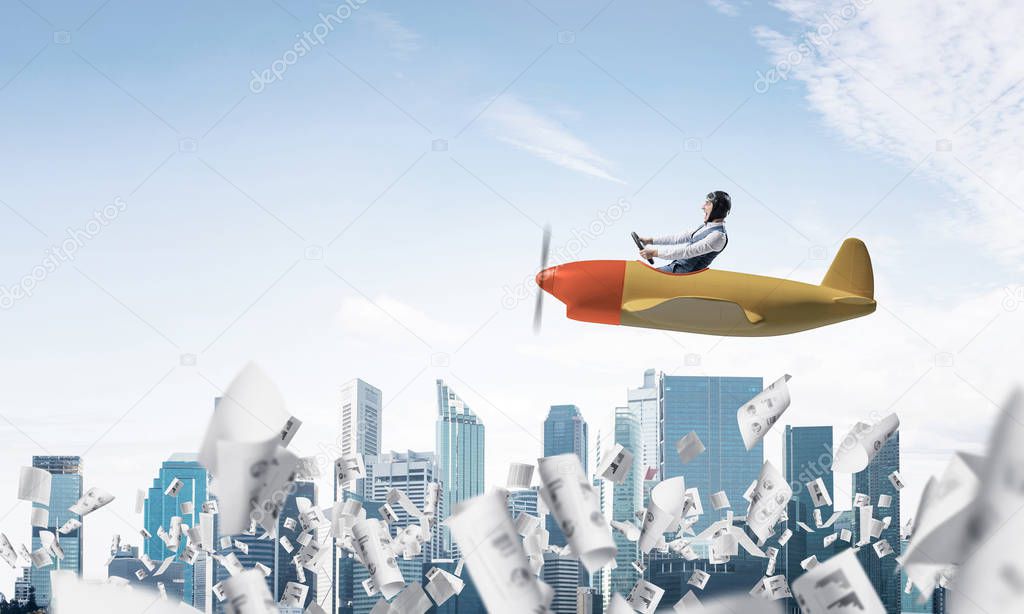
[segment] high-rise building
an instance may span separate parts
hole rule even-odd
[[[377,456],[381,454],[382,428],[382,395],[380,390],[358,378],[345,383],[341,389],[341,456],[360,454],[364,456]],[[354,489],[360,493],[364,487],[363,480],[355,480]]]
[[[580,585],[581,568],[585,570],[578,559],[574,557],[560,557],[552,553],[545,552],[544,557],[544,564],[541,570],[541,579],[555,591],[550,608],[552,614],[576,614],[578,594],[577,589]]]
[[[641,471],[645,471],[646,467],[659,468],[661,463],[659,439],[659,389],[656,369],[646,369],[643,375],[643,386],[627,390],[627,400],[629,408],[634,412],[640,422],[641,434],[641,444],[635,449],[631,449],[635,456],[634,463],[640,465]]]
[[[21,576],[15,581],[14,590],[14,600],[21,604],[24,604],[28,602],[31,592],[30,567],[23,567],[21,570]]]
[[[175,453],[162,463],[160,470],[148,491],[144,506],[144,526],[151,536],[143,541],[143,552],[156,561],[178,554],[184,549],[186,540],[183,535],[179,542],[178,552],[172,552],[158,535],[158,529],[170,530],[173,517],[180,517],[183,524],[198,527],[202,505],[209,497],[208,485],[209,481],[207,469],[198,462],[198,455],[190,453]],[[206,600],[205,584],[197,589],[195,582],[195,566],[186,565],[183,574],[182,600],[202,608]],[[164,494],[176,479],[184,483],[175,496]],[[185,511],[190,505],[191,511]]]
[[[902,587],[896,559],[901,553],[900,528],[900,491],[893,486],[888,478],[891,473],[900,469],[900,454],[899,433],[897,430],[876,454],[866,469],[854,475],[854,493],[867,494],[873,507],[873,517],[882,520],[886,517],[891,517],[888,527],[882,530],[879,539],[886,539],[894,553],[882,558],[877,556],[873,547],[862,547],[857,556],[888,612],[900,612]],[[859,511],[855,510],[854,516],[855,526],[854,537],[859,540],[861,532]],[[878,507],[879,495],[891,496],[891,506],[883,508]]]
[[[572,453],[579,457],[585,476],[588,472],[588,427],[578,407],[574,405],[555,405],[550,407],[548,415],[544,422],[543,457]],[[550,545],[563,546],[567,544],[566,536],[553,516],[548,516],[546,527],[549,532],[549,541]]]
[[[733,506],[739,506],[744,502],[743,494],[752,482],[758,479],[763,461],[763,445],[760,441],[748,451],[744,445],[737,421],[737,410],[763,389],[763,379],[758,377],[675,376],[662,375],[658,380],[660,457],[659,480],[683,475],[686,487],[698,489],[705,512],[692,528],[698,533],[720,517],[710,511],[709,496],[723,490]],[[764,573],[764,562],[741,550],[738,555],[732,556],[728,563],[712,565],[705,560],[687,561],[675,554],[664,554],[653,551],[648,558],[644,577],[664,589],[663,603],[674,603],[685,594],[686,580],[695,568],[711,573],[715,579],[701,594],[701,598],[716,596],[734,590],[749,590]],[[676,442],[691,431],[695,432],[705,447],[705,451],[685,465],[679,457]],[[705,550],[710,544],[693,543],[698,550]]]
[[[154,591],[159,590],[158,585],[162,584],[168,597],[179,601],[183,599],[184,583],[184,572],[187,565],[182,561],[174,560],[160,576],[156,576],[151,573],[139,557],[138,547],[132,546],[122,546],[113,552],[107,567],[108,577],[117,577],[127,579],[129,583],[144,586],[148,589]],[[136,574],[141,571],[143,575],[141,579]]]
[[[80,516],[69,511],[69,507],[75,503],[83,494],[82,477],[82,464],[80,456],[32,456],[32,466],[47,471],[52,475],[50,499],[46,507],[33,502],[33,508],[48,507],[49,513],[46,528],[32,527],[32,552],[43,546],[40,540],[40,531],[45,530],[59,536],[60,543],[65,555],[63,559],[55,559],[52,565],[39,569],[33,567],[30,571],[30,581],[35,590],[36,603],[42,608],[49,605],[51,595],[50,572],[55,569],[69,570],[81,575],[82,571],[82,550],[83,528],[79,527],[64,535],[58,535],[57,530],[69,519],[81,520]]]
[[[415,452],[410,450],[404,453],[392,452],[381,455],[367,463],[367,473],[368,491],[372,500],[383,503],[387,501],[388,493],[393,489],[405,493],[417,509],[422,510],[425,506],[430,483],[438,483],[438,468],[435,454],[431,452]],[[431,537],[422,546],[422,554],[415,559],[422,563],[428,563],[435,558],[442,558],[442,549],[439,525],[436,521],[432,527]],[[399,520],[388,524],[393,532],[404,528],[411,524],[420,524],[419,519],[409,514],[398,504],[391,506]],[[418,577],[420,570],[416,569],[413,578]],[[444,494],[439,490],[439,495],[442,501]]]
[[[539,487],[535,486],[528,489],[522,489],[509,491],[507,499],[508,503],[507,506],[510,516],[513,520],[521,513],[525,513],[538,517],[544,516],[546,512],[543,507],[543,503],[539,497]]]
[[[545,457],[568,453],[573,453],[579,457],[585,474],[588,474],[588,426],[578,407],[574,405],[554,405],[550,407],[548,415],[544,422],[543,454]]]
[[[792,536],[779,554],[778,569],[785,574],[790,584],[804,572],[800,562],[811,556],[816,556],[822,563],[833,554],[833,546],[824,547],[821,533],[810,534],[799,528],[797,522],[801,522],[811,527],[816,527],[813,517],[814,503],[806,484],[820,478],[823,482],[830,497],[835,493],[832,465],[833,428],[829,426],[787,426],[784,431],[783,462],[783,473],[794,494],[788,504],[787,513],[788,517],[787,526],[792,532]],[[786,608],[792,614],[800,614],[800,610],[794,599],[786,598]],[[833,511],[833,505],[826,505],[819,508],[823,521],[829,519]]]
[[[705,503],[712,493],[724,491],[732,505],[739,505],[748,486],[759,477],[763,459],[763,442],[758,442],[747,452],[737,422],[737,409],[763,390],[763,378],[754,377],[669,376],[663,375],[659,382],[659,405],[661,450],[660,480],[684,475],[687,488],[697,488]],[[685,465],[680,458],[675,443],[691,431],[695,432],[705,447],[705,451]],[[705,513],[693,528],[698,533],[717,519],[715,515]]]
[[[602,598],[610,599],[613,593],[627,595],[640,576],[633,566],[634,562],[640,559],[637,542],[628,540],[620,531],[614,531],[613,536],[618,549],[615,559],[616,564],[615,568],[606,573],[609,579],[606,586],[602,588]],[[612,484],[611,505],[611,519],[618,521],[636,522],[635,513],[643,507],[643,473],[644,469],[635,456],[633,464],[623,480],[619,483]],[[614,442],[631,451],[641,449],[643,437],[639,408],[632,405],[628,407],[619,407],[615,408],[614,429]]]
[[[362,455],[364,459],[377,456],[381,453],[382,437],[382,394],[380,390],[357,377],[341,386],[340,413],[340,456]],[[331,593],[331,612],[344,612],[346,608],[351,608],[351,598],[352,560],[336,546],[332,546],[334,550],[331,560],[331,572],[335,588]],[[365,479],[357,479],[350,485],[333,484],[333,501],[337,502],[350,498],[354,492],[357,499],[364,500]],[[343,492],[338,489],[343,486],[349,490]],[[344,586],[338,582],[350,582]]]
[[[440,519],[448,518],[455,504],[483,493],[485,461],[485,427],[478,417],[444,381],[436,380],[438,412],[436,427],[435,449],[438,457],[439,474],[444,490]],[[448,529],[443,527],[443,546],[448,553],[457,554],[457,547],[452,541]]]

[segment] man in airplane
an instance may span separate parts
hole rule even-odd
[[[717,255],[724,250],[728,242],[724,221],[731,209],[731,197],[725,191],[715,191],[707,194],[703,207],[704,223],[693,232],[655,237],[641,237],[640,241],[646,246],[640,252],[641,257],[646,258],[656,257],[671,261],[668,265],[658,268],[662,271],[677,274],[689,273],[707,268]]]

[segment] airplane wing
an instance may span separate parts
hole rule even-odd
[[[760,314],[744,308],[736,302],[716,298],[691,296],[662,299],[645,298],[628,301],[622,306],[623,310],[654,324],[670,326],[682,322],[710,328],[724,327],[729,328],[740,326],[746,327],[760,323],[764,319]]]

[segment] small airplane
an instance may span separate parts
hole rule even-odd
[[[665,273],[639,261],[603,260],[581,261],[546,267],[549,235],[546,231],[542,255],[542,270],[535,276],[539,287],[565,304],[567,318],[580,321],[723,336],[756,337],[790,334],[868,315],[875,311],[873,270],[869,253],[861,239],[849,238],[844,241],[820,286],[784,279],[712,269],[683,274]],[[535,331],[539,328],[542,294],[538,293],[534,322]]]

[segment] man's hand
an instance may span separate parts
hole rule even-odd
[[[649,237],[639,237],[640,241],[645,245],[649,245],[653,243],[653,238]]]
[[[640,256],[645,259],[653,258],[658,256],[658,249],[654,247],[646,247],[640,251]]]

